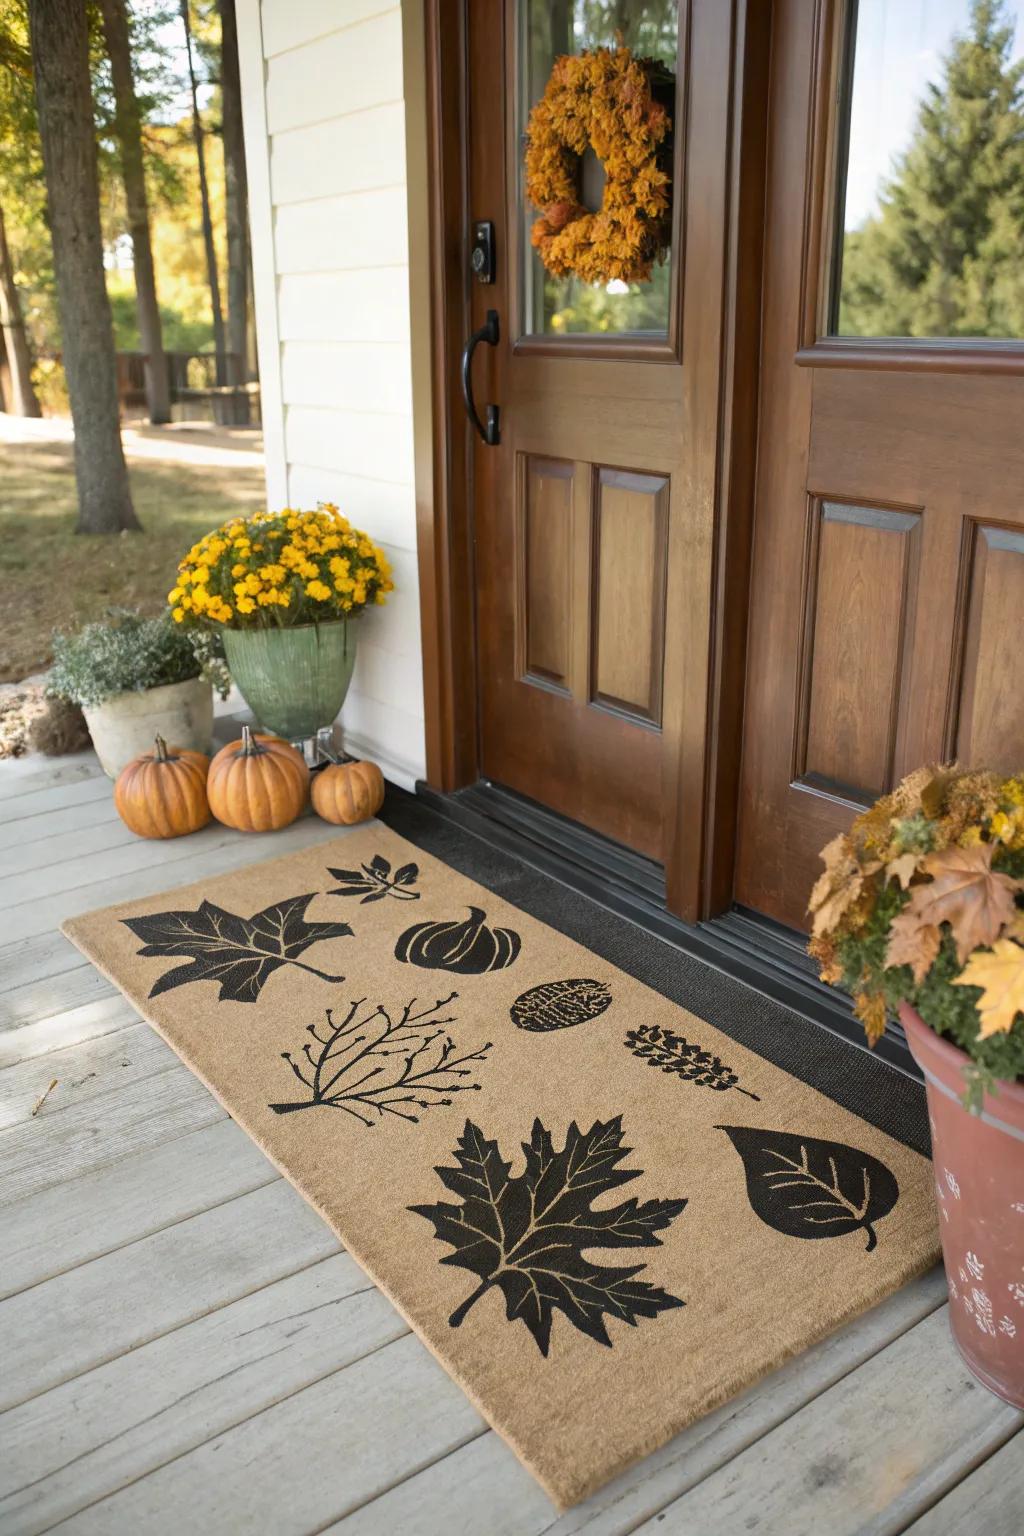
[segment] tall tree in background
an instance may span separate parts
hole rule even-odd
[[[132,244],[136,306],[141,347],[148,357],[146,381],[149,416],[152,423],[166,423],[171,419],[168,372],[164,350],[151,243],[142,136],[142,118],[133,76],[129,20],[125,0],[100,0],[100,9],[115,98],[115,130],[125,194],[128,228]]]
[[[249,249],[247,183],[243,130],[235,0],[217,0],[221,24],[221,66],[222,136],[225,172],[225,217],[227,237],[227,349],[231,358],[229,383],[240,384],[246,382],[248,371],[247,340],[250,254]]]
[[[78,532],[107,533],[140,528],[133,506],[121,442],[111,312],[106,289],[99,209],[97,158],[90,76],[87,12],[80,0],[29,0],[30,39],[62,332],[63,356],[74,426],[74,450],[79,509]]]
[[[203,234],[209,283],[217,365],[218,383],[222,383],[222,359],[226,350],[223,315],[221,304],[219,278],[210,204],[209,187],[206,168],[204,131],[198,101],[198,93],[193,50],[189,0],[180,0],[180,12],[184,26],[192,108],[192,123],[199,175]]]
[[[7,177],[0,191],[0,406],[11,414],[38,417],[41,413],[32,378],[32,362],[21,299],[15,280],[14,264],[8,244],[4,207]],[[23,13],[8,1],[0,10],[0,148],[0,162],[7,167],[11,154],[31,124],[34,129],[32,70]]]
[[[879,212],[846,236],[841,283],[840,332],[855,335],[1024,337],[1024,61],[1012,62],[1014,27],[1001,0],[973,0],[967,34],[954,36],[939,83],[929,85],[920,105],[912,138],[881,194]]]
[[[0,206],[0,336],[3,342],[4,380],[4,406],[10,413],[25,417],[38,417],[42,414],[32,381],[32,362],[18,290],[15,283],[13,267],[8,246],[2,206]]]

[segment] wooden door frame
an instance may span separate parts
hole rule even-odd
[[[684,197],[701,216],[685,218],[682,380],[693,453],[686,492],[686,527],[670,548],[670,582],[684,597],[669,620],[667,640],[683,683],[682,696],[666,701],[666,889],[668,910],[691,923],[724,910],[731,904],[741,737],[757,418],[766,119],[770,46],[770,8],[760,0],[718,0],[690,34],[689,128],[697,121],[703,130],[687,151]],[[448,794],[476,782],[479,769],[472,531],[472,445],[459,394],[458,363],[469,320],[466,50],[468,0],[425,0],[433,435],[433,504],[418,507],[418,540],[426,725],[427,783]],[[715,80],[730,78],[729,92],[714,92]]]

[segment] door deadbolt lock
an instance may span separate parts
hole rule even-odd
[[[476,221],[473,226],[473,242],[470,254],[470,266],[478,281],[485,284],[494,283],[496,262],[495,254],[494,224],[490,221]]]

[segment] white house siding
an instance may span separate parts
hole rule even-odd
[[[394,567],[396,593],[360,620],[358,664],[342,717],[347,747],[378,760],[388,775],[408,787],[425,773],[424,718],[417,564],[407,166],[407,134],[422,136],[422,126],[407,122],[402,58],[409,53],[409,17],[404,49],[401,5],[386,0],[239,0],[238,11],[253,244],[255,305],[264,413],[269,505],[310,505],[328,499],[384,546]],[[417,435],[423,436],[430,402],[417,400]],[[410,111],[419,111],[418,81]]]

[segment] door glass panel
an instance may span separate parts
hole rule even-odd
[[[666,247],[645,280],[582,281],[578,276],[551,275],[531,241],[531,232],[542,212],[526,198],[524,167],[527,125],[532,108],[544,93],[557,58],[599,48],[628,47],[636,58],[654,63],[655,99],[663,103],[673,126],[676,115],[675,79],[678,67],[678,0],[519,0],[519,68],[516,141],[520,206],[523,213],[523,248],[520,255],[525,333],[552,336],[575,334],[667,337],[669,323],[671,270],[674,253]],[[604,197],[605,177],[601,160],[589,149],[579,160],[575,202],[583,209],[598,214]],[[671,171],[672,137],[669,133],[659,163]],[[668,186],[670,220],[673,188]]]
[[[836,237],[829,333],[842,336],[1024,338],[1024,38],[1024,2],[1017,0],[850,0],[839,120]]]

